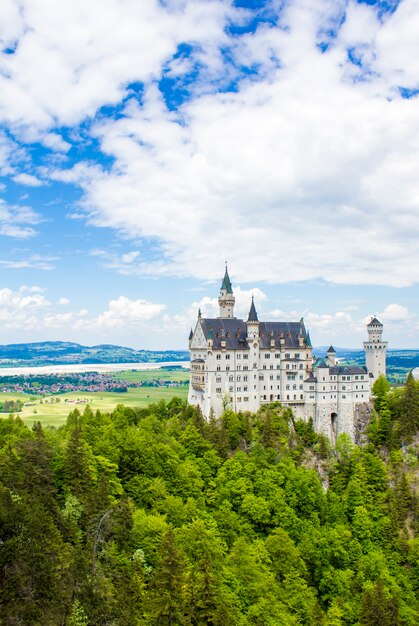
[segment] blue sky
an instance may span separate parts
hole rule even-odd
[[[419,348],[419,39],[419,0],[356,1],[336,0],[146,0],[62,0],[1,0],[0,17],[0,343],[48,340],[71,340],[91,344],[109,342],[140,348],[184,348],[199,305],[208,316],[216,312],[218,292],[226,258],[237,297],[237,315],[246,315],[253,293],[261,319],[305,319],[315,345],[361,346],[368,316],[375,313],[383,322],[391,347]]]

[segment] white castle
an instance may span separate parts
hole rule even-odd
[[[207,418],[212,410],[217,417],[228,407],[236,411],[257,411],[262,405],[277,401],[284,405],[292,408],[296,416],[306,420],[312,419],[315,430],[328,436],[333,443],[338,433],[345,432],[354,438],[354,424],[357,413],[369,404],[371,385],[378,376],[386,373],[386,356],[387,342],[382,341],[383,325],[374,317],[367,326],[369,340],[364,343],[366,366],[342,365],[337,362],[335,349],[330,345],[325,358],[313,358],[311,339],[303,320],[288,322],[259,322],[253,297],[247,321],[234,317],[235,299],[227,267],[218,298],[221,313],[215,318],[203,318],[199,310],[196,326],[189,336],[190,368],[189,403],[200,407]]]

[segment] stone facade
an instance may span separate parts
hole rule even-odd
[[[367,324],[368,336],[368,341],[364,342],[364,348],[366,356],[366,365],[374,381],[379,375],[386,375],[386,352],[388,343],[383,341],[382,342],[383,325],[375,317]]]
[[[263,404],[278,401],[285,406],[291,407],[297,416],[307,421],[312,418],[315,430],[328,436],[333,443],[339,433],[345,432],[355,439],[355,418],[370,402],[370,381],[385,370],[386,343],[381,341],[382,326],[375,318],[368,325],[369,341],[364,344],[367,357],[367,364],[372,370],[362,366],[341,365],[337,362],[335,350],[330,347],[325,358],[317,359],[313,357],[310,337],[303,320],[288,322],[259,322],[253,298],[247,321],[234,317],[235,301],[231,283],[226,269],[219,296],[220,315],[216,318],[202,318],[200,310],[196,324],[189,337],[189,345],[191,361],[191,373],[188,402],[199,406],[207,418],[212,410],[217,417],[228,407],[236,411],[257,411]],[[372,350],[375,357],[368,360],[368,355]],[[376,353],[380,353],[380,358],[375,358]]]

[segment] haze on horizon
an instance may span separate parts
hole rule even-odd
[[[48,340],[67,340],[89,345],[107,343],[147,349],[184,349],[199,306],[205,316],[217,315],[217,299],[226,257],[236,298],[236,314],[245,318],[254,294],[260,319],[304,319],[314,345],[330,344],[361,349],[370,314],[382,320],[389,348],[419,348],[419,38],[419,0],[174,0],[139,2],[135,0],[61,0],[3,0],[0,9],[0,338],[1,344]]]

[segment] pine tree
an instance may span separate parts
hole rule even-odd
[[[400,624],[399,617],[399,604],[397,598],[389,595],[385,593],[383,582],[379,579],[372,588],[365,591],[363,597],[360,624],[363,626],[397,626]]]
[[[173,531],[170,529],[163,539],[159,550],[160,558],[154,571],[150,586],[150,592],[147,612],[149,617],[147,623],[159,625],[174,625],[183,623],[184,607],[184,601],[183,588],[185,581],[185,564],[181,554],[177,546]]]
[[[415,381],[411,372],[410,372],[406,380],[406,383],[400,400],[397,407],[397,411],[400,427],[401,438],[406,441],[410,441],[412,437],[419,429],[419,383]]]

